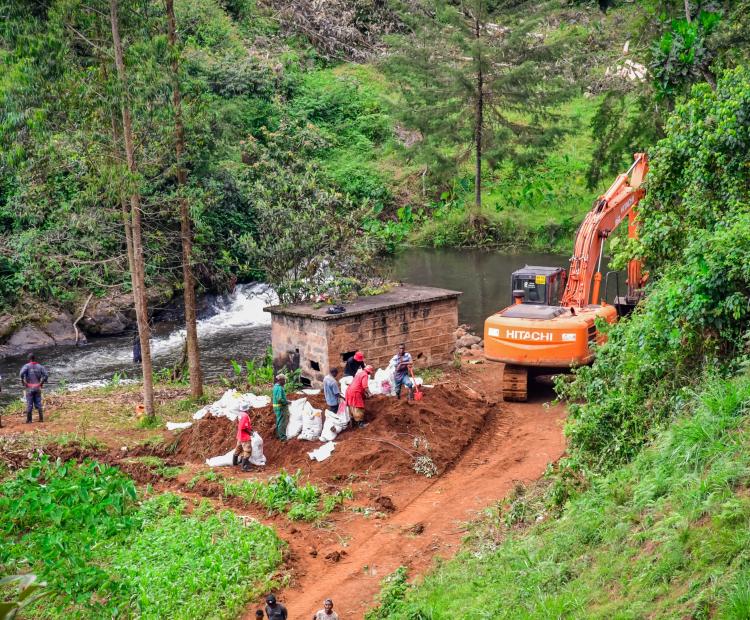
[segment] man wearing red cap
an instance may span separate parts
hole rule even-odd
[[[349,376],[354,377],[360,369],[363,369],[365,365],[365,359],[362,351],[358,351],[346,361],[344,372],[344,377]]]
[[[370,365],[368,365],[358,371],[353,380],[346,390],[346,403],[350,410],[354,423],[360,428],[364,428],[366,425],[364,421],[365,413],[365,398],[370,396],[368,385],[369,377],[373,374],[374,368]]]

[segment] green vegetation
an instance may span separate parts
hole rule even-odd
[[[232,374],[230,378],[223,378],[223,382],[226,386],[246,390],[251,390],[261,393],[270,393],[277,373],[282,372],[287,376],[286,389],[288,393],[300,389],[302,385],[300,378],[301,372],[299,368],[289,372],[286,367],[279,369],[274,368],[272,349],[269,345],[263,358],[245,361],[244,367],[235,360],[231,360]]]
[[[747,618],[750,614],[748,545],[750,469],[750,379],[747,349],[750,318],[747,301],[750,290],[750,70],[739,68],[722,72],[715,90],[707,85],[694,86],[689,99],[677,105],[667,124],[667,136],[652,149],[647,198],[639,208],[642,230],[640,241],[616,244],[616,263],[637,256],[645,259],[652,274],[647,296],[633,314],[610,328],[593,366],[576,369],[572,382],[560,381],[557,389],[568,401],[569,455],[552,471],[545,488],[526,497],[517,494],[481,523],[470,546],[457,559],[441,564],[417,586],[398,586],[400,576],[386,586],[380,618],[444,618],[467,616],[495,618],[685,618]]]
[[[246,480],[238,481],[226,479],[212,471],[196,475],[188,484],[188,488],[194,488],[201,480],[221,484],[224,497],[237,498],[248,505],[256,505],[266,509],[269,515],[284,514],[291,520],[317,521],[324,518],[353,496],[350,489],[342,489],[333,494],[324,493],[317,487],[309,482],[300,484],[301,471],[289,475],[283,468],[278,474],[265,481],[261,480]]]
[[[478,540],[454,560],[442,563],[416,587],[406,587],[398,576],[390,580],[383,594],[383,611],[371,614],[371,618],[440,620],[457,617],[501,618],[708,618],[745,618],[750,611],[747,587],[750,577],[747,549],[750,545],[750,503],[746,494],[750,481],[750,419],[747,404],[750,400],[750,377],[716,381],[685,404],[685,417],[677,422],[631,464],[593,482],[592,489],[570,502],[561,518],[547,521],[525,533],[508,533],[501,543]]]
[[[679,412],[706,375],[730,373],[746,365],[746,345],[750,316],[747,305],[750,277],[746,268],[750,261],[748,158],[750,127],[746,119],[750,111],[750,70],[739,69],[723,74],[715,92],[707,86],[695,87],[692,98],[677,108],[668,125],[668,136],[653,149],[647,196],[641,207],[642,234],[640,242],[620,247],[620,262],[633,255],[645,257],[655,283],[649,287],[647,300],[633,316],[610,329],[608,342],[600,348],[595,365],[579,369],[572,384],[563,385],[563,394],[571,400],[568,430],[574,462],[585,468],[597,470],[614,466],[628,460]]]
[[[5,573],[33,571],[48,584],[49,595],[33,605],[33,618],[169,617],[186,619],[199,617],[234,618],[247,600],[265,588],[281,559],[281,542],[270,528],[255,523],[245,524],[230,511],[216,511],[206,502],[196,505],[188,514],[185,500],[170,494],[139,499],[133,482],[114,468],[91,461],[82,464],[50,462],[45,457],[0,484],[0,531],[5,539],[0,551],[0,569]]]

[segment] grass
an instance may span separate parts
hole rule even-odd
[[[141,464],[145,465],[153,473],[165,479],[176,479],[183,470],[181,466],[167,465],[162,458],[154,456],[139,456],[137,457],[130,457],[124,460],[126,463]]]
[[[432,620],[460,617],[491,618],[750,618],[750,409],[750,377],[744,376],[730,380],[709,380],[684,410],[684,416],[628,465],[603,478],[593,480],[591,488],[568,503],[559,519],[550,519],[519,533],[508,529],[501,539],[479,536],[456,559],[441,564],[417,586],[404,588],[395,603],[389,594],[389,612],[372,618],[428,618]],[[508,525],[524,516],[497,512],[491,519],[507,518]],[[506,511],[520,510],[515,500],[506,504]]]
[[[269,515],[284,514],[291,520],[316,521],[321,520],[353,496],[350,489],[343,489],[333,494],[324,493],[317,487],[309,482],[304,484],[300,483],[301,471],[291,475],[282,469],[279,474],[267,480],[246,480],[238,481],[226,479],[216,472],[210,471],[201,473],[190,480],[187,486],[191,488],[202,481],[214,482],[222,485],[224,498],[238,498],[248,505],[255,505],[266,509]]]
[[[190,505],[176,495],[139,496],[132,481],[115,468],[89,461],[82,464],[53,462],[43,459],[0,483],[0,529],[5,543],[0,547],[0,571],[5,574],[33,572],[48,584],[49,595],[34,604],[28,618],[109,618],[114,617],[169,618],[235,618],[248,600],[268,588],[280,560],[283,544],[272,529],[254,522],[246,524],[230,511],[216,511],[207,501]]]

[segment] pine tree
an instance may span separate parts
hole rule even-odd
[[[154,417],[153,376],[153,369],[150,346],[150,329],[148,319],[148,309],[145,279],[145,264],[143,244],[141,198],[137,183],[138,171],[135,156],[135,147],[133,134],[131,109],[128,97],[128,88],[127,73],[124,60],[124,52],[119,27],[118,0],[110,0],[110,15],[113,46],[120,98],[124,144],[128,171],[130,175],[130,221],[126,223],[126,230],[130,224],[133,254],[132,274],[134,302],[142,357],[143,397],[146,416],[150,418]]]
[[[565,99],[571,91],[560,76],[554,60],[564,53],[564,38],[550,42],[542,26],[538,3],[496,2],[489,0],[467,0],[460,2],[445,0],[426,0],[414,14],[411,34],[397,42],[397,52],[386,61],[386,70],[400,83],[404,101],[401,110],[402,119],[409,128],[419,130],[423,138],[416,148],[438,178],[456,174],[462,164],[472,155],[474,172],[474,203],[470,215],[471,222],[476,226],[481,218],[483,162],[493,165],[502,160],[520,158],[555,139],[559,133],[543,124],[550,118],[550,106]],[[517,13],[525,16],[507,24],[494,23],[493,16],[502,7],[506,15]]]
[[[182,116],[182,103],[179,72],[179,51],[177,47],[176,23],[173,0],[165,0],[169,49],[171,60],[170,64],[172,88],[172,101],[174,117],[176,172],[179,196],[180,230],[182,253],[183,285],[185,312],[186,344],[191,394],[194,399],[203,395],[203,381],[197,332],[195,282],[192,269],[192,228],[188,202],[184,194],[187,178],[187,171],[182,160],[185,150],[185,134]]]

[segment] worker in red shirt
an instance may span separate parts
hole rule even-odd
[[[252,431],[252,426],[250,418],[246,410],[242,410],[238,419],[237,440],[237,444],[234,451],[233,458],[233,466],[241,462],[243,472],[250,471],[251,462],[250,461],[252,449],[251,443]]]
[[[350,410],[354,423],[359,428],[363,428],[367,425],[364,421],[365,415],[365,398],[370,396],[368,386],[369,378],[373,373],[374,369],[371,365],[367,365],[362,369],[358,370],[352,382],[348,387],[346,391],[346,403]]]

